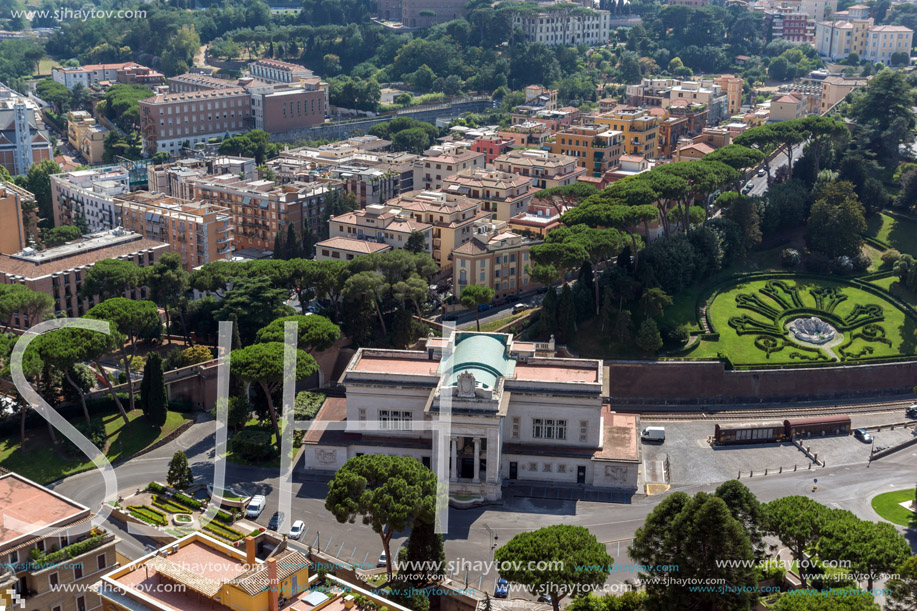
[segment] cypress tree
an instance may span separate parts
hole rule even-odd
[[[155,426],[160,427],[166,423],[168,404],[168,397],[164,377],[162,358],[157,352],[151,352],[147,360],[141,384],[140,399],[140,406],[148,421]]]

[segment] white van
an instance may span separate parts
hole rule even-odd
[[[664,443],[665,439],[665,431],[664,427],[646,427],[641,434],[641,439],[646,442],[655,442]]]
[[[250,501],[246,509],[246,517],[254,519],[260,516],[264,509],[266,504],[266,498],[262,495],[255,495]]]

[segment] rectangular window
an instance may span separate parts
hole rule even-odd
[[[384,410],[380,410],[379,415],[382,430],[411,430],[411,411]]]
[[[81,596],[76,598],[76,605],[77,611],[86,611],[87,607],[86,608],[85,596]]]
[[[513,417],[512,422],[512,439],[519,439],[520,429],[520,417]]]
[[[364,408],[360,408],[359,411],[359,420],[362,421],[366,421],[366,409]]]
[[[566,420],[544,419],[533,419],[533,437],[537,439],[549,439],[566,440]]]
[[[83,568],[82,563],[75,563],[74,566],[74,579],[77,580],[83,577]]]
[[[59,585],[59,577],[58,573],[54,572],[56,573],[51,573],[49,576],[49,585],[53,587]]]
[[[580,422],[580,442],[586,442],[588,437],[588,421],[584,420]]]
[[[97,556],[97,566],[99,571],[103,570],[105,569],[107,565],[106,558],[105,554],[101,554]]]

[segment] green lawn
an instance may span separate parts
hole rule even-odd
[[[38,73],[34,76],[44,76],[51,75],[52,68],[60,67],[60,64],[56,60],[50,59],[43,59],[39,61],[39,68]]]
[[[830,363],[830,354],[822,349],[805,350],[794,344],[787,343],[769,355],[755,344],[764,336],[755,332],[740,335],[730,323],[730,319],[746,317],[754,324],[775,325],[782,330],[785,323],[802,316],[812,316],[811,310],[821,311],[826,319],[831,315],[818,307],[812,289],[838,288],[846,299],[839,302],[832,311],[836,319],[863,321],[868,319],[855,310],[861,306],[879,306],[882,319],[853,323],[846,333],[844,342],[832,349],[840,357],[841,349],[848,354],[847,363],[862,358],[885,358],[917,353],[917,322],[887,300],[845,283],[827,280],[790,279],[785,282],[791,289],[796,285],[804,308],[810,308],[809,312],[799,313],[796,306],[785,307],[760,291],[766,286],[767,280],[741,282],[720,292],[707,307],[714,332],[721,334],[718,341],[703,340],[690,354],[690,358],[715,358],[718,353],[724,353],[737,365],[776,364],[804,364],[808,362]],[[741,295],[748,295],[758,300],[766,308],[772,308],[776,315],[776,320],[746,307],[740,307],[737,298]],[[863,334],[877,326],[885,339],[870,339]],[[785,299],[789,296],[781,292],[780,296]],[[852,343],[845,345],[852,336]]]
[[[881,494],[873,498],[871,504],[873,508],[880,516],[886,520],[902,526],[908,526],[912,513],[899,504],[903,502],[914,499],[916,491],[912,488],[903,490],[894,491]]]
[[[868,218],[866,235],[888,244],[903,253],[917,256],[917,222],[900,216],[892,216],[885,213],[881,213]]]
[[[18,432],[0,439],[0,466],[18,473],[41,484],[47,484],[63,477],[94,468],[93,464],[84,457],[71,457],[52,445],[46,426],[39,426],[26,431],[26,442],[24,450],[20,445]],[[108,447],[105,453],[109,461],[114,462],[129,457],[171,433],[188,419],[184,413],[168,411],[166,424],[160,429],[149,425],[139,409],[128,413],[131,424],[127,428],[117,411],[93,417],[102,419],[108,439]],[[72,424],[84,421],[81,417],[69,420]]]

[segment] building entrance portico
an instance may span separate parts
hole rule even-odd
[[[473,483],[480,483],[487,473],[487,436],[459,436],[451,438],[451,454],[450,481],[466,480]]]

